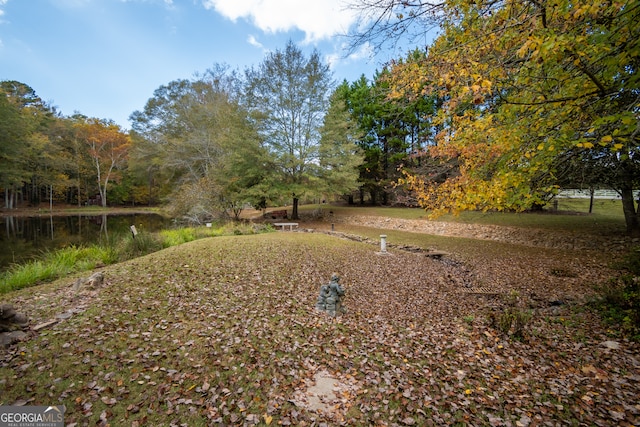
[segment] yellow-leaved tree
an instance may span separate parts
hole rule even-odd
[[[130,136],[120,128],[120,126],[110,121],[93,118],[75,124],[76,137],[87,146],[87,150],[95,169],[97,183],[97,187],[100,197],[100,203],[102,207],[107,207],[107,191],[109,182],[119,178],[118,173],[120,168],[126,164],[131,144]]]
[[[613,188],[621,195],[628,233],[640,234],[638,211],[632,193],[640,184],[639,132],[640,128],[640,2],[636,0],[595,2],[588,0],[451,0],[436,3],[380,1],[398,12],[376,22],[386,24],[389,31],[408,30],[407,25],[439,24],[441,31],[422,58],[396,62],[391,69],[391,99],[437,93],[444,101],[436,122],[439,132],[436,144],[426,155],[457,170],[444,180],[435,178],[425,170],[405,170],[405,182],[417,192],[421,205],[434,213],[475,209],[522,210],[545,204],[560,185],[580,179],[586,184]]]

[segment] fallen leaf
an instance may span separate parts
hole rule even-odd
[[[116,404],[117,402],[116,398],[113,397],[103,396],[102,395],[101,400],[102,402],[107,405],[111,406]]]

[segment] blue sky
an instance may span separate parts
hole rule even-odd
[[[369,78],[392,56],[374,58],[366,46],[348,56],[345,47],[348,41],[342,36],[355,25],[357,18],[342,0],[0,0],[0,80],[16,80],[31,86],[42,99],[53,104],[64,116],[79,112],[87,116],[113,120],[126,129],[130,128],[128,117],[134,110],[141,110],[156,88],[173,80],[190,78],[219,62],[240,69],[261,63],[266,52],[284,48],[289,38],[307,53],[315,47],[330,65],[337,81],[357,79],[362,73]]]

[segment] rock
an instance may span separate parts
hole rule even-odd
[[[14,308],[11,304],[6,304],[6,303],[0,305],[0,319],[4,320],[5,319],[9,319],[13,317],[16,313],[16,312]]]
[[[72,286],[73,290],[77,292],[82,288],[86,288],[95,289],[103,285],[104,280],[104,276],[102,272],[96,272],[87,278],[79,278]]]
[[[609,349],[616,350],[620,349],[620,344],[616,341],[606,341],[602,343],[602,345]]]
[[[27,336],[26,332],[20,331],[13,331],[7,332],[0,333],[0,347],[7,347],[16,342],[24,340]]]
[[[70,311],[66,311],[68,312],[61,313],[57,315],[56,316],[57,319],[62,320],[69,319],[74,314]]]
[[[13,318],[12,321],[16,324],[22,326],[26,326],[28,323],[28,317],[23,313],[16,313]]]
[[[10,304],[2,304],[0,307],[0,332],[6,332],[13,331],[25,328],[28,323],[28,319],[26,315],[22,313],[17,312],[14,307]]]

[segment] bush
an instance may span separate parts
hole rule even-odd
[[[521,341],[525,339],[525,331],[526,327],[534,315],[531,310],[527,310],[519,306],[519,294],[515,291],[510,293],[507,299],[506,308],[497,314],[491,313],[489,317],[491,326],[496,328],[504,334],[513,338]]]
[[[523,340],[525,337],[525,328],[531,319],[532,317],[532,312],[528,310],[523,310],[516,307],[508,307],[504,312],[500,313],[497,320],[499,329],[506,335],[509,335],[518,340]]]
[[[120,255],[120,259],[129,259],[157,251],[163,248],[163,244],[160,240],[159,236],[148,233],[138,233],[134,238],[130,236],[122,240],[120,246],[117,251]]]

